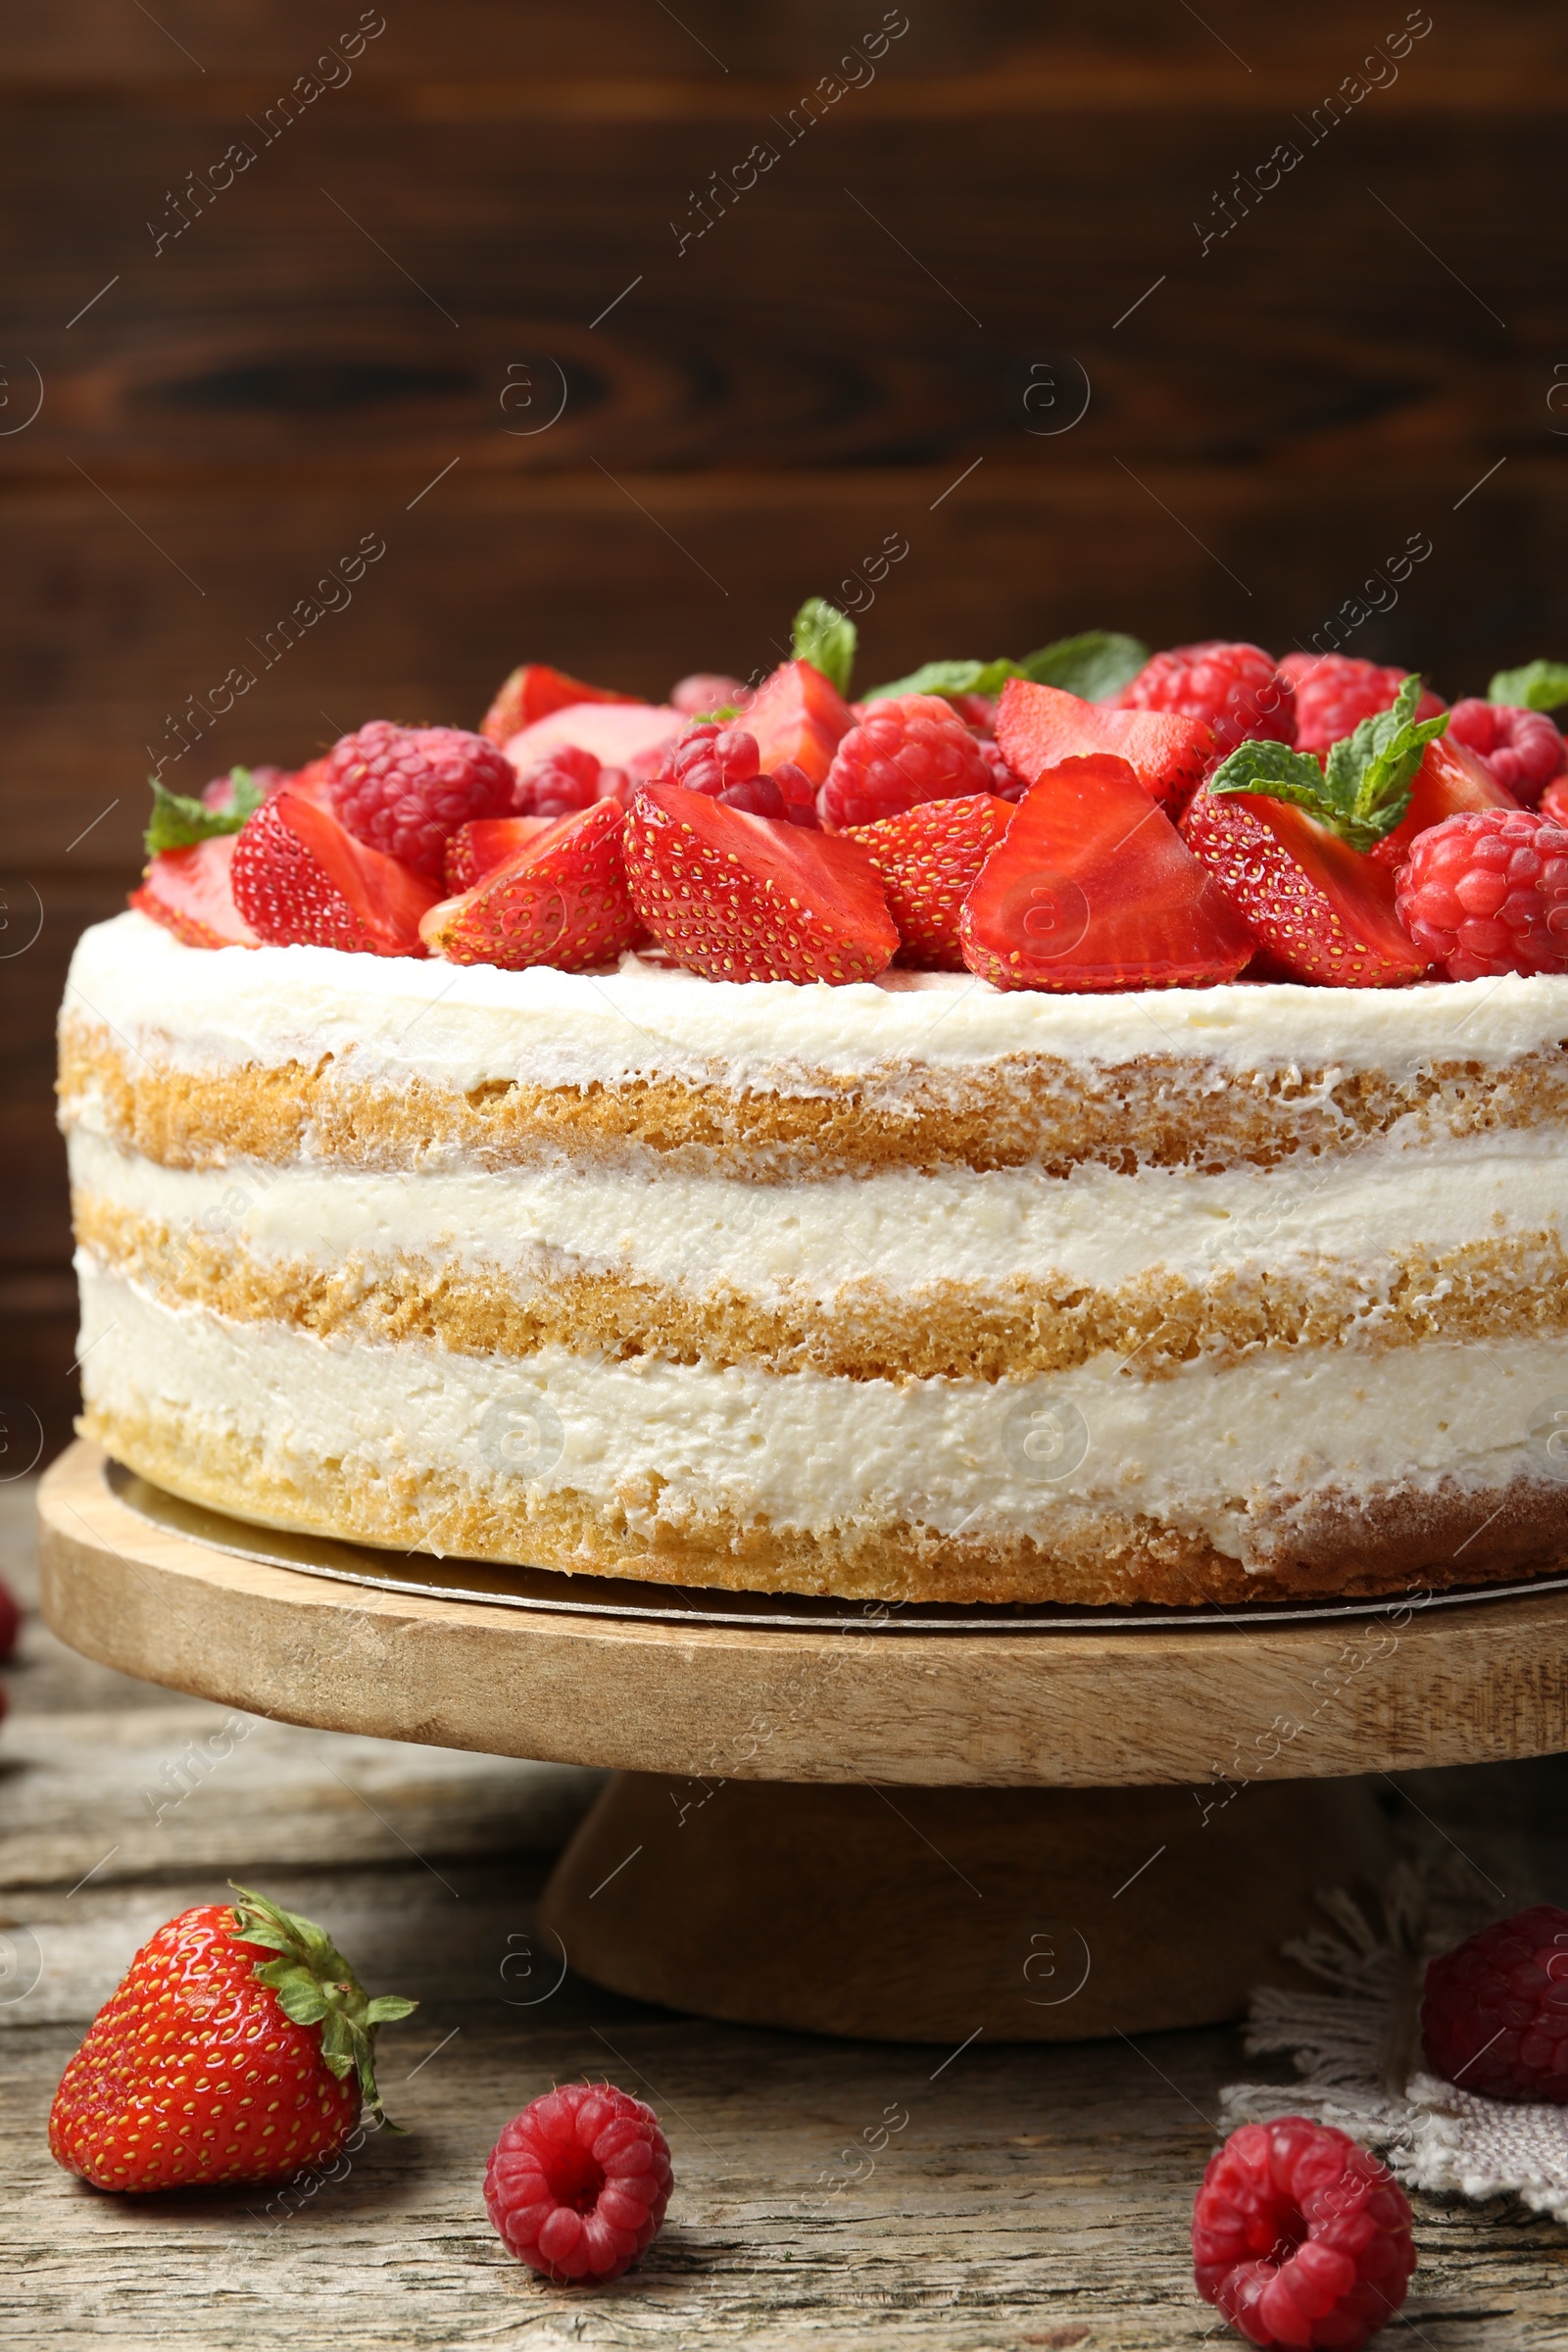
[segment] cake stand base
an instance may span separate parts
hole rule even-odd
[[[1057,2041],[1223,2022],[1242,2016],[1258,1982],[1300,1982],[1278,1946],[1320,1917],[1313,1896],[1324,1886],[1375,1886],[1388,1860],[1385,1819],[1361,1783],[1250,1784],[1216,1807],[1213,1787],[1031,1790],[808,1786],[619,1775],[609,1784],[557,1867],[541,1905],[541,1923],[572,1968],[618,1992],[726,2021],[882,2040],[957,2044],[983,2031],[991,2039]]]

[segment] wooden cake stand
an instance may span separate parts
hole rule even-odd
[[[1375,1880],[1384,1863],[1382,1813],[1355,1775],[1529,1756],[1568,1747],[1568,1590],[1546,1586],[1456,1606],[1396,1601],[1293,1618],[1214,1613],[1177,1622],[1033,1622],[974,1611],[967,1619],[681,1593],[665,1614],[593,1614],[580,1580],[329,1544],[255,1529],[158,1494],[78,1442],[48,1472],[41,1489],[43,1611],[54,1631],[84,1654],[128,1673],[265,1717],[413,1741],[614,1769],[549,1883],[540,1916],[562,1964],[625,1993],[726,2020],[898,2040],[1060,2039],[1221,2021],[1241,2014],[1252,1984],[1290,1974],[1276,1947],[1310,1919],[1317,1887]],[[653,1608],[658,1589],[625,1586],[626,1606]]]

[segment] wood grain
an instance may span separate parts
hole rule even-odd
[[[219,1867],[76,1886],[75,1845],[0,1906],[0,1922],[36,1934],[46,1973],[25,2000],[0,2004],[0,2327],[14,2352],[65,2352],[101,2335],[133,2352],[250,2352],[286,2307],[298,2341],[345,2352],[479,2352],[498,2343],[717,2352],[743,2338],[765,2352],[813,2352],[850,2343],[872,2352],[1006,2352],[1023,2345],[1102,2352],[1194,2352],[1214,2341],[1214,2313],[1193,2293],[1186,2240],[1194,2185],[1209,2153],[1218,2085],[1248,2071],[1237,2034],[1211,2030],[1056,2047],[974,2044],[944,2066],[937,2054],[717,2026],[642,2007],[570,1977],[543,2003],[507,2005],[549,1986],[534,1918],[539,1857],[508,1849],[432,1856],[457,1898],[416,1858],[268,1869],[262,1883],[281,1901],[331,1924],[375,1989],[402,1989],[426,2004],[382,2041],[383,2087],[409,2136],[372,2135],[338,2181],[302,2180],[276,2206],[237,2193],[138,2205],[86,2192],[49,2161],[43,2124],[65,2059],[141,1940],[176,1911],[258,1876],[220,1775],[202,1794]],[[478,2195],[484,2161],[501,2122],[553,2081],[606,2076],[657,2104],[671,2137],[678,2184],[667,2229],[637,2273],[593,2302],[532,2282],[501,2254]],[[1504,2199],[1487,2207],[1417,2197],[1418,2270],[1405,2317],[1425,2340],[1460,2352],[1554,2352],[1561,2336],[1562,2232]],[[1419,1808],[1496,1880],[1508,1903],[1565,1896],[1562,1760],[1420,1777],[1407,1785]],[[13,1712],[0,1737],[8,1818],[26,1815],[31,1771],[6,1762],[43,1713],[110,1729],[118,1717],[173,1702],[61,1647],[34,1617],[7,1676]],[[318,1853],[348,1820],[327,1778],[300,1787],[299,1829]],[[25,1592],[25,1495],[0,1488],[0,1574]],[[80,1739],[80,1811],[118,1804],[117,1750]],[[874,2156],[866,2135],[909,2116]],[[478,1815],[502,1836],[507,1826],[481,1792]],[[211,1711],[187,1700],[192,1734]],[[494,1767],[471,1760],[480,1791]]]
[[[80,1441],[53,1466],[42,1489],[44,1611],[58,1634],[100,1661],[266,1717],[494,1753],[719,1779],[1058,1788],[1185,1783],[1221,1795],[1235,1784],[1529,1755],[1568,1747],[1568,1593],[1375,1616],[1364,1629],[1315,1624],[1154,1633],[925,1637],[563,1617],[348,1587],[235,1557],[151,1527],[109,1490],[99,1449]]]

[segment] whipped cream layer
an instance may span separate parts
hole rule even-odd
[[[74,1189],[175,1234],[222,1238],[262,1262],[330,1268],[354,1257],[391,1272],[411,1257],[469,1274],[543,1280],[562,1268],[625,1274],[678,1288],[718,1285],[770,1303],[788,1287],[827,1304],[845,1284],[873,1280],[898,1296],[943,1280],[993,1290],[1012,1281],[1067,1280],[1111,1287],[1152,1271],[1198,1281],[1234,1269],[1353,1270],[1373,1290],[1395,1256],[1415,1242],[1436,1252],[1478,1240],[1561,1234],[1568,1225],[1568,1156],[1550,1136],[1525,1130],[1456,1139],[1418,1151],[1391,1141],[1355,1158],[1203,1174],[1147,1167],[1126,1175],[1087,1163],[1058,1178],[1031,1169],[889,1168],[799,1186],[759,1185],[738,1177],[556,1163],[487,1172],[438,1169],[383,1173],[304,1163],[175,1170],[129,1152],[81,1124],[69,1139]]]
[[[1054,1522],[1079,1511],[1137,1512],[1253,1569],[1271,1564],[1280,1514],[1383,1491],[1473,1490],[1478,1527],[1511,1478],[1553,1474],[1533,1425],[1568,1403],[1561,1345],[1531,1340],[1427,1347],[1412,1356],[1365,1356],[1344,1348],[1260,1356],[1218,1371],[1201,1361],[1152,1387],[1103,1360],[1048,1380],[996,1384],[958,1380],[847,1382],[822,1375],[668,1364],[652,1357],[610,1363],[553,1348],[523,1366],[413,1345],[331,1344],[278,1325],[236,1325],[201,1307],[172,1308],[81,1258],[82,1373],[89,1413],[107,1423],[178,1420],[196,1442],[215,1433],[254,1447],[281,1485],[327,1469],[345,1487],[457,1473],[475,1489],[581,1495],[636,1538],[715,1515],[831,1540],[866,1528],[910,1526],[980,1543],[1027,1537],[1049,1545]],[[446,1549],[434,1497],[419,1538],[432,1550]]]
[[[1084,997],[998,991],[969,975],[896,971],[855,987],[711,982],[657,961],[628,956],[614,974],[581,975],[359,956],[307,947],[192,951],[140,913],[128,911],[84,933],[73,958],[64,1010],[108,1030],[125,1050],[192,1070],[335,1061],[356,1076],[394,1085],[416,1076],[460,1093],[510,1079],[576,1089],[659,1080],[801,1096],[842,1083],[895,1096],[911,1070],[970,1068],[1012,1056],[1057,1057],[1108,1067],[1165,1056],[1213,1065],[1217,1080],[1280,1071],[1412,1071],[1459,1059],[1494,1069],[1568,1040],[1568,976],[1354,992],[1271,984]]]

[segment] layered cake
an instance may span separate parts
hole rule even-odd
[[[60,1024],[81,1298],[82,1428],[121,1461],[172,1492],[243,1518],[400,1548],[682,1585],[948,1601],[1231,1602],[1481,1583],[1568,1551],[1568,837],[1482,750],[1459,755],[1414,685],[1270,668],[1250,726],[1181,706],[1166,655],[1099,697],[1015,674],[845,704],[813,787],[810,762],[767,746],[771,682],[714,718],[570,697],[543,719],[512,708],[482,740],[508,768],[420,799],[416,755],[389,728],[308,771],[235,781],[156,855],[135,906],[81,941]],[[1360,843],[1312,804],[1306,765],[1346,800],[1333,746],[1301,746],[1312,690],[1361,693],[1368,727],[1403,778],[1355,782]],[[815,754],[807,723],[827,696],[797,673],[789,749]],[[1187,649],[1187,698],[1206,659],[1254,649]]]

